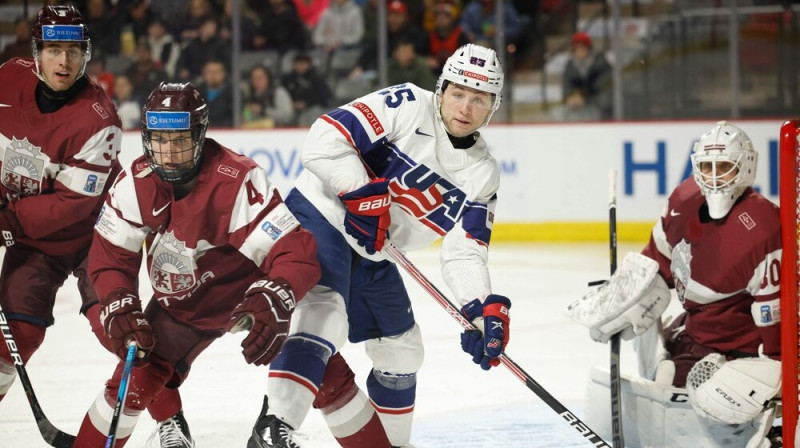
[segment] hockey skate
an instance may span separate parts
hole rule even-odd
[[[293,441],[293,437],[294,429],[289,425],[273,415],[267,415],[268,405],[268,399],[265,395],[262,408],[251,435],[246,448],[302,448],[298,444]]]
[[[162,422],[158,422],[157,429],[160,441],[161,448],[194,448],[195,446],[190,433],[188,425],[181,410],[172,417]]]

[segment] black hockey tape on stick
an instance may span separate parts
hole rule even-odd
[[[53,447],[62,448],[71,448],[75,441],[75,436],[65,433],[54,426],[46,416],[43,411],[35,394],[33,387],[29,378],[21,356],[18,350],[16,342],[12,334],[5,314],[0,305],[0,329],[13,361],[19,378],[21,382],[35,419],[40,432],[44,440]]]
[[[509,357],[502,352],[498,359],[504,365],[535,394],[560,416],[574,429],[580,433],[592,446],[599,447],[612,448],[604,440],[548,392]],[[476,330],[475,326],[465,317],[461,314],[458,308],[446,297],[406,258],[404,254],[391,243],[387,242],[384,247],[384,251],[390,256],[430,294],[465,330]]]

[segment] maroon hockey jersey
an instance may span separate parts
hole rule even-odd
[[[33,59],[11,59],[0,67],[0,124],[0,192],[19,220],[25,236],[16,237],[16,244],[30,246],[50,255],[62,255],[75,252],[88,246],[92,237],[92,228],[102,203],[106,187],[120,168],[116,158],[121,147],[121,125],[114,106],[100,87],[92,81],[60,109],[49,113],[41,113],[36,103],[35,90],[38,82]]]
[[[650,240],[643,253],[659,262],[660,272],[670,287],[674,287],[687,313],[686,330],[695,342],[723,353],[742,352],[755,355],[761,343],[766,354],[774,358],[780,357],[780,315],[779,311],[781,246],[780,224],[778,207],[761,195],[748,188],[725,218],[717,220],[702,220],[700,211],[706,202],[694,180],[690,178],[677,187],[669,198],[667,206],[652,232]]]
[[[265,277],[286,279],[298,300],[319,280],[320,270],[316,257],[316,244],[311,234],[302,229],[260,167],[250,159],[221,146],[213,140],[205,139],[201,170],[190,193],[179,199],[174,196],[172,184],[162,180],[153,172],[144,156],[138,158],[116,179],[95,227],[95,236],[89,256],[89,273],[101,298],[116,288],[134,290],[145,249],[149,276],[155,300],[175,318],[204,330],[224,330],[229,324],[231,310],[243,299],[245,290],[255,281]]]

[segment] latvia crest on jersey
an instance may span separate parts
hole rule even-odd
[[[674,281],[677,295],[681,303],[684,303],[686,287],[689,281],[691,274],[691,263],[692,257],[690,244],[683,239],[673,248],[670,268]]]
[[[196,267],[194,249],[186,249],[186,243],[175,238],[173,231],[169,231],[163,234],[161,238],[155,242],[151,255],[150,280],[154,290],[166,294],[175,294],[187,291],[193,287],[196,281],[195,273]]]
[[[0,183],[10,190],[17,193],[19,197],[39,195],[41,187],[42,179],[45,173],[45,167],[49,160],[47,156],[43,154],[40,147],[33,145],[24,137],[21,141],[13,137],[11,143],[5,148],[0,175]]]

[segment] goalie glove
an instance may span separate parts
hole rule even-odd
[[[346,210],[344,225],[345,231],[354,238],[360,246],[364,247],[368,254],[373,254],[383,248],[391,220],[389,210],[391,202],[390,196],[388,191],[389,181],[383,178],[379,178],[353,191],[339,195],[340,200],[344,203]]]
[[[592,339],[604,343],[609,341],[616,334],[620,333],[622,339],[629,340],[642,334],[654,324],[668,306],[671,292],[658,271],[658,262],[639,253],[628,253],[624,259],[618,270],[613,274],[608,282],[591,291],[568,307],[567,314],[574,321],[589,328]]]
[[[713,353],[706,356],[695,364],[688,373],[686,386],[691,404],[696,413],[713,421],[724,424],[742,424],[754,419],[762,413],[769,401],[781,391],[781,363],[765,357],[753,358],[739,358],[728,362],[723,354]]]
[[[267,365],[275,358],[280,351],[288,334],[291,316],[296,304],[295,297],[288,283],[283,278],[277,278],[273,280],[262,280],[254,282],[247,290],[243,301],[237,305],[232,314],[230,326],[232,332],[244,326],[250,326],[249,335],[242,341],[243,354],[247,363],[258,365]]]
[[[110,340],[111,347],[120,359],[125,359],[128,349],[128,343],[133,340],[138,346],[137,357],[144,358],[155,346],[155,336],[152,328],[142,311],[140,299],[135,293],[124,288],[116,288],[102,301],[102,306],[100,314],[100,321],[105,333]]]
[[[473,300],[462,307],[461,312],[477,329],[464,331],[461,336],[461,349],[472,357],[473,362],[480,365],[482,369],[487,370],[501,363],[498,358],[508,343],[510,335],[510,312],[511,302],[507,297],[491,294],[482,303],[477,299]]]

